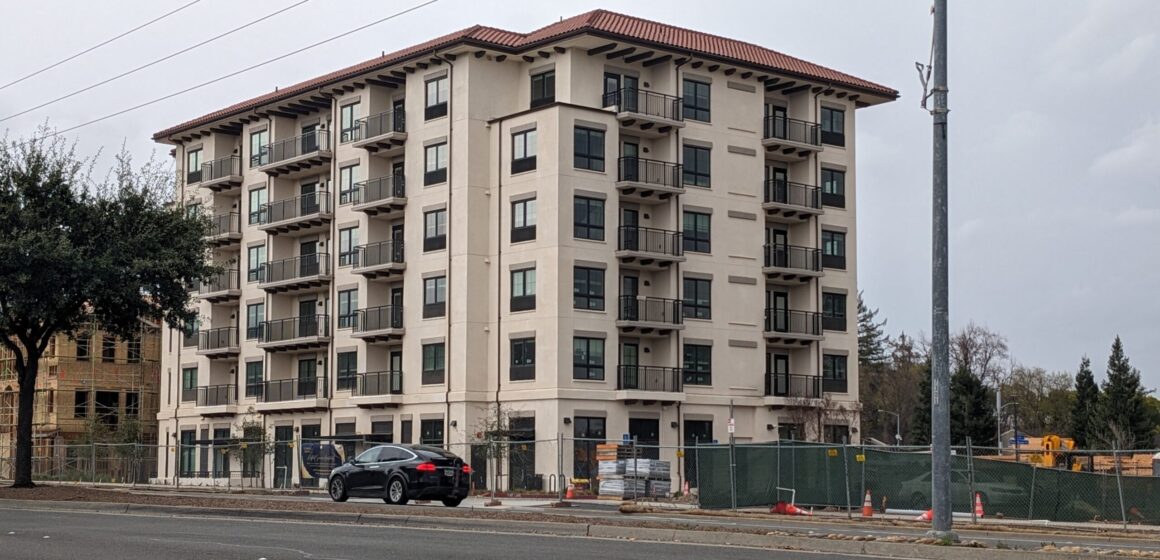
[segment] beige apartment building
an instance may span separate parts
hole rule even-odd
[[[754,45],[604,11],[593,11],[526,34],[476,26],[258,97],[159,132],[153,138],[175,147],[181,200],[214,215],[213,257],[229,274],[197,289],[200,326],[165,334],[161,439],[192,447],[236,437],[240,423],[260,423],[270,441],[294,441],[345,436],[467,447],[497,401],[512,414],[511,429],[523,440],[632,438],[666,448],[650,453],[676,461],[675,446],[696,441],[842,440],[858,440],[855,112],[898,97],[886,87]],[[295,453],[282,450],[258,474],[266,485],[318,484],[300,471]],[[512,486],[533,487],[557,470],[557,453],[541,451],[509,479]],[[198,453],[159,456],[160,478],[196,478]],[[595,473],[591,455],[567,443],[564,476],[586,478]],[[691,467],[675,462],[674,478]]]

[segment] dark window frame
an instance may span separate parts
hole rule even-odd
[[[699,344],[685,344],[683,349],[682,380],[684,385],[712,385],[712,346]]]
[[[605,339],[590,337],[573,337],[573,380],[594,380],[601,381],[605,380]],[[578,345],[583,345],[585,361],[579,361]],[[594,360],[592,351],[595,346],[599,346],[599,360]]]
[[[336,353],[336,390],[350,390],[354,388],[358,367],[358,352],[355,350]]]
[[[441,342],[437,343],[423,344],[421,348],[422,355],[421,385],[436,385],[445,383],[445,369],[446,365],[445,344]]]
[[[445,316],[446,310],[446,276],[437,276],[423,279],[423,302],[424,300],[423,315],[424,318],[435,318]],[[435,299],[428,301],[429,291],[429,284],[432,288],[432,292],[430,295]],[[442,296],[439,295],[441,290]]]
[[[268,164],[270,160],[270,156],[268,147],[269,143],[269,129],[266,129],[250,133],[250,168],[262,166]],[[254,143],[257,139],[257,144]]]
[[[428,252],[446,249],[447,245],[447,210],[444,208],[424,212],[423,216],[424,220],[424,232],[423,251]],[[433,228],[434,234],[431,233]]]
[[[599,241],[605,241],[605,221],[604,217],[605,207],[605,200],[592,197],[574,196],[574,222],[573,233],[575,238]],[[600,224],[591,224],[591,218],[599,216]],[[595,207],[599,207],[599,212],[594,212]]]
[[[711,253],[711,247],[712,215],[708,213],[685,210],[682,215],[682,246],[684,252]],[[699,227],[702,222],[706,224],[704,228]],[[692,218],[692,227],[690,227],[690,218]]]
[[[529,337],[525,338],[515,338],[510,340],[509,381],[530,381],[535,379],[535,337]]]
[[[359,127],[358,122],[357,112],[360,102],[356,101],[340,106],[340,143],[347,143],[352,141],[356,138]]]
[[[695,186],[705,188],[711,188],[711,148],[686,144],[682,148],[682,183],[687,186]]]
[[[262,265],[265,264],[265,258],[255,259],[255,253],[261,253],[262,258],[266,256],[266,244],[247,247],[247,283],[263,282],[264,276]]]
[[[682,114],[684,119],[710,123],[711,119],[711,83],[685,77],[682,83]],[[692,94],[689,93],[692,88]]]
[[[510,236],[510,242],[514,243],[535,240],[537,231],[536,226],[536,208],[537,210],[536,197],[511,202],[511,208],[512,216]]]
[[[262,324],[265,320],[265,303],[246,304],[246,340],[254,340],[262,338],[263,329]],[[254,314],[250,311],[256,308],[262,312],[259,314]],[[257,319],[252,322],[251,319]]]
[[[822,365],[822,383],[824,392],[834,392],[843,393],[848,392],[849,358],[847,355],[830,354],[823,354]]]
[[[549,70],[530,76],[530,108],[535,108],[550,104],[555,102],[555,75],[554,70]]]
[[[823,167],[821,170],[821,201],[823,205],[830,207],[845,208],[845,182],[846,172],[841,170],[827,168]]]
[[[536,309],[536,267],[529,267],[510,271],[510,312],[528,311]],[[517,276],[521,281],[521,289],[517,292]],[[529,273],[531,280],[529,293],[529,282],[528,284]]]
[[[510,171],[511,175],[532,171],[536,169],[537,163],[536,157],[538,136],[535,128],[512,133],[511,137],[512,145],[512,157]],[[522,152],[522,156],[518,154]]]
[[[424,147],[424,187],[446,182],[449,162],[448,142],[442,142]],[[440,154],[442,151],[444,161],[440,162]]]
[[[684,277],[682,289],[683,296],[682,309],[684,318],[688,318],[708,320],[712,320],[712,281],[707,279]]]
[[[824,330],[843,331],[847,331],[847,311],[848,299],[846,294],[822,291],[822,326]]]
[[[341,290],[336,293],[337,328],[342,329],[353,328],[357,326],[358,296],[358,288]]]
[[[448,108],[450,92],[449,88],[448,75],[444,75],[424,81],[425,95],[425,105],[424,116],[427,121],[446,116],[448,113]],[[433,101],[431,85],[435,86]],[[447,99],[441,99],[442,95],[447,95]]]
[[[338,266],[341,267],[357,265],[357,248],[359,244],[359,226],[345,228],[338,230],[338,243],[339,247],[338,256]]]
[[[574,266],[573,281],[573,308],[594,311],[604,311],[606,303],[606,285],[605,278],[606,270],[601,268]],[[599,277],[598,290],[593,290],[593,276]]]
[[[845,110],[823,106],[821,109],[821,121],[820,126],[822,143],[835,146],[843,147],[846,145],[845,140]],[[835,124],[835,117],[837,121]]]
[[[264,361],[250,361],[245,363],[245,397],[261,397],[263,393],[264,371]]]
[[[821,238],[822,242],[822,263],[824,268],[840,269],[842,270],[846,269],[846,233],[823,229]]]
[[[574,157],[573,164],[574,168],[604,173],[606,169],[605,146],[606,131],[579,126],[575,126],[573,135],[574,145]],[[598,149],[595,147],[597,136],[599,145]]]

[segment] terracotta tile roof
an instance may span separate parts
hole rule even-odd
[[[898,92],[891,88],[749,43],[603,10],[596,10],[565,19],[528,33],[520,33],[477,25],[416,45],[250,99],[156,133],[152,138],[159,140],[185,130],[206,125],[221,119],[256,109],[268,103],[293,98],[320,87],[398,64],[408,59],[461,43],[508,52],[518,52],[571,35],[591,33],[617,40],[651,43],[657,47],[688,52],[695,56],[719,59],[723,62],[759,67],[775,73],[789,74],[804,79],[830,83],[888,98],[898,98]]]

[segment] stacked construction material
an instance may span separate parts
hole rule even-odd
[[[647,497],[665,497],[671,494],[671,467],[669,462],[652,459],[633,457],[631,448],[613,444],[597,445],[597,451],[599,482],[599,494],[601,498],[616,499]]]

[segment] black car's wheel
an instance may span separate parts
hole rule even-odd
[[[387,489],[387,494],[384,500],[388,503],[396,505],[405,505],[408,501],[405,481],[399,477],[395,477],[390,480]]]
[[[463,498],[453,497],[448,497],[441,500],[443,504],[448,507],[456,507],[461,504]]]
[[[348,495],[344,480],[341,476],[335,476],[330,481],[328,485],[328,492],[333,501],[338,502],[344,502],[348,500]]]

